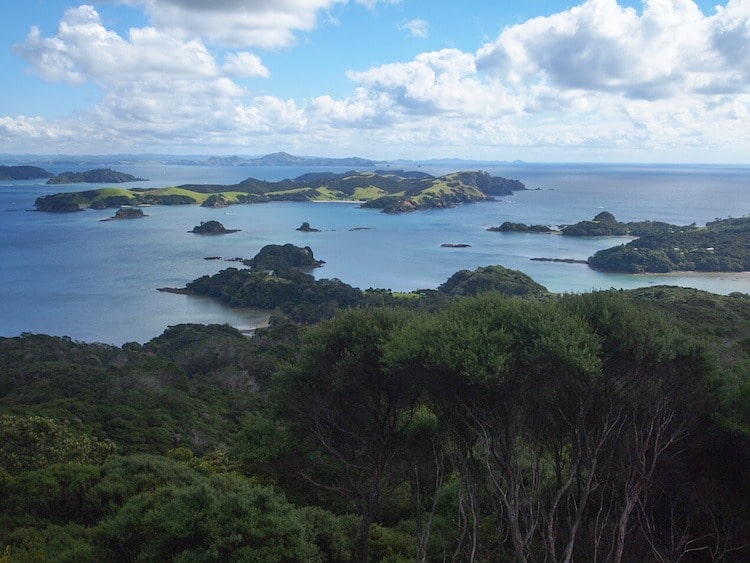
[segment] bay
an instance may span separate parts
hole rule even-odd
[[[523,271],[555,293],[666,284],[694,287],[717,293],[750,292],[749,274],[618,275],[595,272],[583,264],[531,261],[532,257],[585,259],[598,250],[627,242],[621,238],[576,238],[547,235],[490,232],[485,229],[507,221],[561,225],[589,219],[605,209],[623,221],[648,219],[680,224],[702,224],[715,219],[750,213],[750,168],[746,166],[700,166],[514,163],[481,167],[494,175],[520,179],[531,189],[495,201],[393,216],[350,203],[276,203],[207,209],[196,206],[159,206],[146,208],[144,219],[103,222],[114,210],[89,210],[71,215],[32,212],[34,199],[43,194],[97,188],[92,184],[47,185],[42,181],[0,182],[0,337],[35,332],[68,336],[76,340],[122,344],[129,341],[144,342],[162,333],[168,326],[186,322],[227,323],[246,331],[267,321],[266,311],[233,311],[207,299],[157,292],[157,287],[181,287],[196,278],[237,264],[226,260],[237,257],[250,258],[266,243],[309,245],[325,265],[314,273],[320,278],[337,278],[359,288],[377,287],[400,291],[436,287],[458,270],[496,264]],[[189,183],[234,183],[249,177],[271,180],[295,177],[311,169],[294,167],[209,167],[141,163],[111,164],[112,168],[151,180],[120,187],[159,187]],[[224,236],[197,236],[186,231],[211,218],[239,232]],[[461,166],[424,163],[419,169],[436,175],[458,170]],[[305,220],[321,232],[305,233],[295,230]],[[467,248],[444,248],[443,243],[468,244]],[[50,172],[93,168],[64,166]],[[346,171],[342,168],[315,168],[319,170]]]

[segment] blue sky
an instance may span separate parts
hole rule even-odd
[[[259,155],[279,151],[305,155],[427,159],[453,157],[498,160],[620,162],[749,162],[750,141],[750,0],[695,2],[691,0],[588,0],[584,2],[471,0],[466,2],[421,0],[99,0],[85,4],[60,0],[2,0],[0,64],[5,78],[0,93],[0,154],[92,154],[139,153]]]

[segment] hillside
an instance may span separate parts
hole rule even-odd
[[[47,183],[52,185],[59,184],[82,183],[120,183],[138,181],[147,181],[143,178],[139,178],[135,176],[106,168],[104,169],[97,169],[80,172],[64,172],[49,179]]]
[[[21,180],[47,178],[53,176],[51,173],[41,168],[33,166],[8,166],[0,165],[0,180]]]

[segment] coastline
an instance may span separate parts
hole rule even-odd
[[[672,277],[692,277],[709,278],[721,280],[738,281],[748,281],[748,288],[750,291],[750,271],[730,272],[706,272],[689,270],[687,271],[675,271],[664,273],[647,273],[647,272],[629,275],[642,276],[646,276],[663,277],[667,278]]]

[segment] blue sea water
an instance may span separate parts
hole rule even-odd
[[[25,331],[68,336],[76,340],[122,344],[129,341],[144,342],[162,333],[168,326],[186,322],[227,323],[247,331],[266,322],[267,312],[231,310],[208,299],[158,292],[159,287],[181,287],[193,279],[237,264],[225,261],[236,257],[251,258],[266,243],[309,245],[325,265],[314,273],[320,278],[338,278],[359,288],[377,287],[403,291],[436,287],[458,270],[496,264],[523,271],[555,293],[666,284],[693,287],[719,293],[750,292],[750,274],[615,275],[596,272],[581,264],[532,261],[533,257],[585,259],[598,250],[627,242],[621,238],[575,238],[546,235],[489,232],[485,229],[507,220],[556,226],[589,219],[605,209],[623,221],[650,219],[678,224],[703,223],[719,218],[750,214],[750,166],[705,166],[509,164],[485,167],[492,174],[521,180],[531,189],[496,201],[392,216],[351,203],[277,203],[206,209],[195,206],[158,206],[145,208],[145,219],[103,222],[114,210],[59,214],[33,212],[33,202],[39,195],[100,187],[80,184],[49,186],[40,181],[0,182],[0,336],[15,336]],[[293,167],[208,167],[153,164],[117,165],[111,167],[151,180],[121,187],[159,187],[189,183],[235,183],[250,176],[270,180],[294,177],[311,170]],[[198,223],[213,219],[240,231],[231,235],[204,237],[187,233]],[[449,166],[423,165],[422,170],[436,175],[457,170]],[[295,230],[305,220],[321,232],[305,233]],[[469,244],[468,248],[444,248],[442,243]],[[48,167],[53,174],[72,169]],[[204,260],[217,255],[223,260]]]

